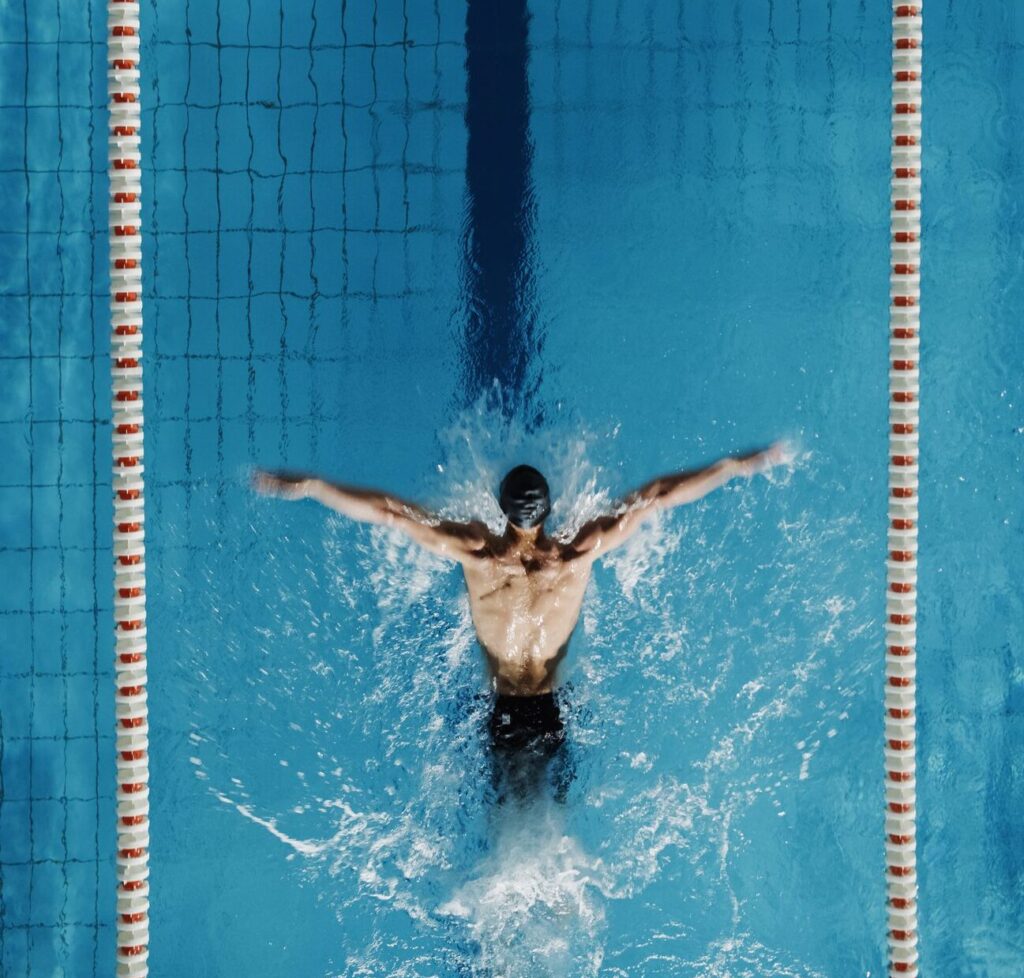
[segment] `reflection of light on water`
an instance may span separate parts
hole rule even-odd
[[[745,919],[732,877],[746,844],[744,816],[762,798],[774,800],[785,785],[813,775],[811,758],[832,735],[857,684],[843,678],[842,645],[870,625],[835,561],[825,566],[820,555],[859,545],[856,523],[834,519],[827,525],[789,503],[786,473],[770,482],[736,483],[717,501],[655,520],[598,572],[585,604],[567,726],[581,768],[567,805],[494,806],[490,795],[483,733],[488,713],[483,668],[457,571],[391,532],[318,515],[318,535],[287,550],[257,550],[245,572],[258,596],[208,609],[222,636],[213,655],[195,639],[189,669],[215,694],[199,705],[196,770],[219,801],[287,849],[344,922],[353,951],[343,975],[472,975],[487,978],[659,974],[674,960],[685,975],[808,974],[744,934]],[[555,493],[552,527],[566,534],[610,505],[613,478],[595,462],[614,439],[552,431],[533,433],[480,407],[464,413],[440,440],[445,457],[425,502],[444,498],[446,516],[501,522],[493,490],[509,465],[525,461],[543,466]],[[609,936],[611,908],[659,887],[672,862],[668,918],[648,923],[648,903],[628,934],[635,947],[650,941],[650,962],[639,972],[613,963],[622,934]],[[236,689],[238,675],[250,676],[244,696],[261,717],[233,741],[217,690]],[[283,503],[255,500],[248,514],[261,542],[273,521],[294,518]],[[388,915],[397,910],[416,925],[415,956]],[[694,949],[686,934],[730,935]],[[811,689],[827,704],[806,708]],[[350,928],[355,915],[365,922],[357,937]],[[817,560],[815,578],[802,571]],[[210,600],[197,584],[196,601]]]

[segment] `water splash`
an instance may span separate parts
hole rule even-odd
[[[254,595],[205,609],[221,634],[215,655],[186,631],[190,674],[204,677],[195,732],[196,772],[218,803],[268,834],[345,921],[346,939],[359,947],[343,974],[437,975],[439,969],[490,978],[583,978],[617,971],[609,956],[624,938],[611,925],[641,895],[669,888],[660,921],[648,909],[628,926],[639,947],[644,927],[678,936],[672,955],[696,973],[727,974],[733,945],[767,963],[777,954],[746,933],[741,868],[754,831],[748,813],[780,802],[802,778],[813,782],[813,759],[833,734],[863,679],[856,665],[845,669],[840,649],[870,626],[860,582],[850,582],[843,560],[821,563],[822,554],[862,546],[854,518],[826,520],[795,505],[790,482],[815,477],[812,461],[805,455],[771,479],[737,483],[703,502],[654,521],[595,572],[571,668],[566,723],[578,770],[565,807],[547,803],[515,815],[493,803],[484,733],[488,708],[484,674],[462,586],[450,567],[391,532],[255,499],[249,512],[251,551],[242,568],[231,552],[206,577],[246,574]],[[439,436],[441,460],[427,490],[450,518],[482,518],[497,530],[503,522],[493,491],[507,467],[527,460],[546,471],[554,493],[553,526],[563,537],[611,506],[617,431],[594,433],[567,416],[554,431],[530,431],[483,400]],[[248,674],[246,696],[262,723],[233,741],[220,693],[236,687],[238,674]],[[288,549],[260,547],[271,519],[295,521]],[[417,927],[416,954],[392,935],[396,911]],[[200,580],[192,599],[209,600]]]
[[[604,874],[600,860],[589,857],[568,830],[558,805],[542,803],[500,814],[493,849],[470,878],[438,910],[462,921],[479,949],[478,969],[483,973],[502,978],[531,975],[540,978],[564,978],[571,975],[589,978],[597,975],[603,958],[604,902]]]
[[[444,461],[438,465],[432,494],[443,502],[438,509],[451,519],[481,519],[494,531],[503,531],[506,522],[496,499],[497,488],[504,474],[517,464],[532,464],[544,473],[552,489],[552,511],[547,526],[550,533],[561,540],[571,538],[584,522],[610,510],[613,502],[599,458],[600,448],[614,442],[619,430],[592,431],[565,409],[551,408],[553,426],[538,430],[509,415],[501,391],[495,388],[458,416],[449,428],[439,433],[438,440]]]

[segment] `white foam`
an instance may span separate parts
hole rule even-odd
[[[503,812],[490,855],[479,865],[472,878],[461,885],[438,909],[439,913],[460,919],[481,950],[477,966],[484,974],[545,978],[597,976],[602,960],[602,935],[605,919],[601,861],[589,858],[578,841],[566,832],[563,816],[552,805],[538,804]]]

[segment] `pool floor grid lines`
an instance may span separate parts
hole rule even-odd
[[[885,816],[888,912],[889,975],[893,978],[918,975],[918,941],[916,839],[916,661],[919,391],[920,298],[922,21],[921,4],[893,3],[891,232],[889,410],[888,558],[887,562],[885,726]]]
[[[247,871],[223,879],[236,892],[277,872],[271,837],[245,823],[273,870],[247,863],[241,822],[208,790],[239,774],[262,813],[319,833],[318,813],[293,811],[255,782],[279,773],[226,728],[196,666],[214,666],[221,686],[261,606],[252,584],[265,551],[319,588],[363,572],[375,552],[335,523],[249,495],[249,466],[294,466],[440,497],[446,477],[429,466],[439,452],[452,476],[452,412],[438,401],[460,364],[447,352],[464,327],[465,2],[114,1],[142,20],[109,57],[108,9],[16,0],[3,11],[0,173],[0,253],[7,259],[0,289],[0,452],[4,453],[0,684],[0,975],[175,974],[179,957],[219,974],[241,958],[252,975],[275,971],[247,940],[218,942],[195,927],[217,909],[217,865],[165,858],[209,826],[226,844],[217,859]],[[1017,143],[1024,63],[1023,22],[1011,0],[929,6],[929,241],[931,322],[925,456],[931,482],[919,515],[922,4],[728,2],[529,3],[529,75],[537,303],[546,333],[543,392],[584,427],[611,413],[625,434],[594,449],[586,462],[626,467],[667,451],[794,423],[816,453],[770,501],[783,507],[845,466],[845,497],[808,500],[809,513],[854,514],[839,562],[865,575],[837,577],[838,622],[862,622],[828,691],[855,704],[814,758],[807,781],[766,791],[742,829],[748,842],[784,843],[801,869],[829,868],[800,833],[819,810],[864,834],[835,833],[845,867],[835,942],[810,932],[783,937],[790,911],[813,913],[813,898],[781,878],[770,906],[756,898],[750,848],[729,850],[743,933],[715,965],[772,970],[765,947],[790,957],[777,970],[832,973],[845,946],[860,972],[914,978],[932,962],[1015,975],[1021,939],[1012,888],[1021,864],[1006,832],[1021,782],[1011,762],[1020,713],[1019,572],[1007,536],[1019,528],[1020,373],[1014,371],[1022,169]],[[641,892],[608,905],[602,970],[658,973],[710,967],[718,908],[684,934]],[[341,893],[335,947],[288,932],[287,970],[334,974],[363,951],[386,974],[389,908],[367,905],[361,883]],[[141,97],[117,110],[138,112],[146,160],[112,174],[135,200],[107,201],[108,138],[127,161],[135,134],[108,128],[107,75],[138,84]],[[158,890],[152,927],[138,907],[114,910],[121,877],[138,872],[149,820],[123,825],[126,795],[154,810]],[[357,647],[329,593],[324,616],[285,651],[329,663]],[[685,851],[668,846],[651,882],[687,900]],[[279,587],[282,607],[260,624],[307,624],[285,576],[267,572],[259,587]],[[112,203],[118,228],[146,229],[141,266],[106,269],[108,246],[127,256],[139,234],[107,236]],[[255,886],[246,924],[275,941],[272,899]],[[154,712],[133,728],[146,697],[147,623],[155,625]],[[640,912],[667,942],[647,953],[623,929]],[[282,751],[300,739],[261,713],[260,745]],[[177,737],[192,734],[211,781],[195,775]],[[141,444],[142,346],[146,350],[145,518]],[[203,591],[212,574],[238,568],[230,592]],[[886,572],[883,628],[869,569]],[[140,751],[152,760],[154,792],[121,790],[143,784]],[[110,400],[110,367],[136,402]],[[835,776],[850,790],[849,803],[830,807]],[[305,877],[273,899],[305,901]],[[916,675],[917,637],[929,651],[929,670]],[[659,404],[681,423],[663,440]],[[268,679],[248,675],[257,694],[275,698]],[[918,567],[920,522],[934,531]],[[626,695],[618,674],[599,693]],[[886,477],[876,441],[887,427]],[[429,962],[436,932],[419,934]],[[777,727],[797,731],[800,707]],[[886,411],[877,388],[886,362]],[[135,831],[115,845],[115,824]],[[232,641],[210,641],[212,622]]]

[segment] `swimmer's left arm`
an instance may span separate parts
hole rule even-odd
[[[684,471],[655,479],[626,497],[617,513],[601,517],[585,524],[570,545],[572,550],[584,557],[595,559],[623,544],[639,530],[641,526],[659,510],[669,509],[696,501],[734,478],[754,475],[784,461],[788,454],[784,443],[775,443],[769,448],[722,459],[704,468]]]
[[[656,479],[640,490],[639,494],[650,499],[656,508],[669,509],[696,501],[735,478],[750,477],[785,461],[788,457],[788,451],[784,443],[778,442],[765,449],[761,449],[736,456],[728,456],[700,469],[686,471]]]
[[[440,556],[459,561],[466,560],[485,545],[488,533],[483,523],[461,523],[440,519],[416,504],[381,491],[329,482],[314,476],[256,470],[253,477],[254,488],[263,493],[293,500],[312,499],[352,519],[362,522],[391,527],[400,530],[421,546]]]

